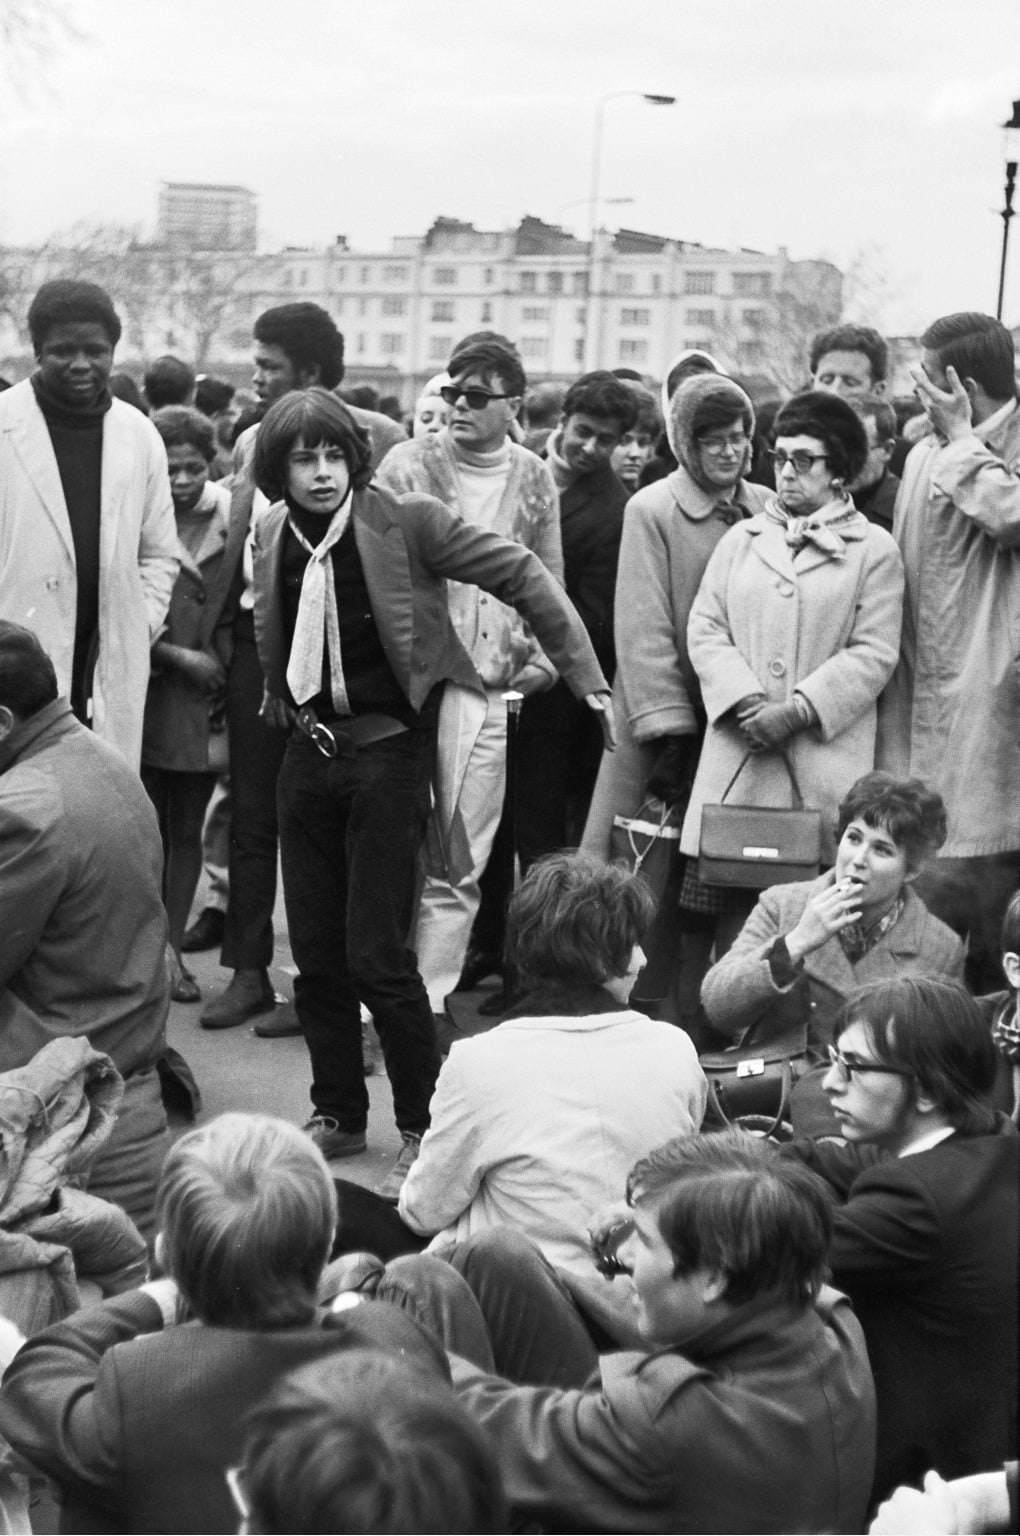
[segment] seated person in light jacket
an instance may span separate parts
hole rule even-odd
[[[947,817],[942,799],[917,779],[899,780],[887,772],[869,772],[855,782],[839,806],[836,830],[838,844],[834,868],[817,879],[765,889],[731,949],[704,977],[701,1002],[712,1025],[725,1034],[739,1036],[756,1024],[755,1042],[796,1022],[808,1023],[808,1044],[816,1060],[824,1056],[834,1020],[847,995],[858,985],[906,974],[928,974],[963,980],[964,946],[956,934],[929,912],[910,886],[946,839]],[[821,1087],[822,1069],[808,1074],[795,1088],[792,1103],[794,1129],[800,1134],[836,1133]]]
[[[555,1274],[529,1240],[507,1228],[486,1232],[457,1247],[449,1265],[425,1255],[395,1259],[382,1277],[376,1296],[404,1306],[444,1338],[459,1396],[496,1445],[513,1514],[548,1529],[623,1532],[673,1531],[842,1532],[861,1531],[874,1457],[874,1389],[860,1328],[845,1298],[821,1286],[832,1221],[824,1187],[767,1143],[738,1132],[677,1138],[637,1164],[629,1177],[629,1235],[623,1232],[617,1257],[631,1273],[634,1314],[643,1341],[641,1350],[598,1355],[578,1325]]]
[[[632,1163],[651,1145],[700,1129],[707,1085],[687,1033],[628,1008],[627,999],[645,960],[641,944],[655,904],[643,880],[589,855],[560,853],[534,863],[509,905],[506,952],[525,994],[508,1019],[490,1032],[454,1043],[432,1099],[430,1128],[400,1194],[396,1226],[411,1240],[384,1251],[383,1257],[419,1248],[431,1236],[430,1251],[444,1254],[453,1243],[503,1223],[531,1235],[551,1264],[563,1271],[588,1317],[607,1333],[600,1343],[635,1343],[633,1313],[620,1289],[599,1277],[592,1265],[586,1232],[592,1215],[616,1199]],[[371,1233],[360,1239],[347,1232],[348,1214],[363,1211],[367,1194],[338,1181],[342,1233],[349,1247],[375,1246]]]
[[[848,1293],[862,1322],[875,1377],[878,1417],[877,1499],[933,1468],[945,1479],[980,1472],[1013,1453],[1016,1432],[1017,1336],[1018,1139],[1015,1127],[989,1103],[996,1075],[996,1054],[986,1023],[973,999],[955,982],[907,976],[862,989],[850,999],[837,1026],[824,1086],[847,1146],[801,1140],[784,1149],[827,1179],[836,1205],[830,1259],[835,1283]]]

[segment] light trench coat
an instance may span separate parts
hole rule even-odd
[[[688,649],[700,681],[709,726],[680,840],[683,853],[698,854],[702,805],[719,802],[748,747],[730,711],[746,695],[764,693],[769,703],[787,703],[796,689],[815,707],[819,725],[796,734],[786,746],[806,805],[822,811],[824,860],[834,858],[834,819],[839,802],[856,779],[875,767],[876,701],[898,659],[904,583],[902,559],[891,535],[859,515],[839,530],[846,552],[837,560],[807,542],[796,554],[787,543],[784,528],[761,513],[727,531],[710,559],[688,623]],[[791,785],[780,754],[769,752],[751,756],[729,798],[732,803],[765,807],[791,805]]]
[[[150,669],[150,646],[165,619],[178,567],[177,540],[165,451],[157,432],[140,412],[115,398],[103,421],[99,597],[99,650],[94,682],[94,730],[137,769],[140,759],[143,714]],[[28,380],[0,395],[0,617],[33,630],[53,661],[61,694],[70,694],[77,594],[74,544],[59,471],[46,422]]]

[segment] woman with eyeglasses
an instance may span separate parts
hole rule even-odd
[[[684,378],[667,400],[667,435],[679,461],[672,473],[637,492],[626,505],[615,596],[616,676],[614,686],[614,711],[620,735],[616,751],[603,757],[581,848],[601,858],[609,858],[614,815],[631,817],[649,796],[672,808],[675,819],[683,815],[698,759],[705,722],[698,680],[687,650],[687,621],[708,559],[729,530],[765,507],[766,492],[745,482],[755,415],[750,399],[734,381],[713,371]],[[647,943],[650,966],[638,984],[639,1005],[692,1031],[697,1027],[699,986],[708,962],[715,916],[698,914],[694,926],[677,934],[675,893],[662,903],[661,916]]]
[[[775,420],[776,493],[757,516],[737,524],[723,537],[709,562],[687,626],[690,657],[699,679],[709,724],[681,837],[681,848],[690,860],[680,902],[696,904],[699,888],[695,872],[703,804],[720,802],[738,771],[726,803],[779,808],[793,804],[792,767],[805,805],[822,811],[824,861],[831,862],[835,852],[832,829],[843,787],[874,767],[877,699],[898,661],[904,585],[902,559],[892,536],[859,514],[847,489],[863,466],[868,450],[864,426],[852,407],[837,396],[812,390],[787,401]],[[735,903],[736,917],[730,939],[748,911]]]
[[[834,1227],[829,1253],[834,1285],[850,1296],[865,1335],[875,1381],[877,1410],[877,1460],[872,1499],[877,1502],[900,1483],[918,1483],[931,1467],[947,1480],[980,1472],[1015,1454],[1017,1369],[1017,1215],[1018,1143],[1015,1127],[991,1106],[997,1055],[981,1011],[960,985],[928,977],[907,975],[853,992],[839,1018],[824,1083],[846,1145],[802,1139],[781,1151],[804,1162],[825,1180],[832,1194]]]
[[[889,773],[874,771],[858,779],[841,802],[836,822],[837,847],[834,866],[818,879],[775,886],[764,891],[729,951],[707,972],[702,989],[702,1002],[711,1025],[726,1036],[740,1036],[753,1025],[766,1030],[771,1019],[778,1031],[795,1022],[808,1023],[808,1046],[820,1066],[797,1083],[792,1099],[795,1129],[801,1134],[839,1133],[822,1087],[834,1022],[847,996],[859,985],[913,973],[963,980],[964,946],[960,938],[930,912],[911,887],[947,837],[947,815],[941,797],[917,779],[898,780]]]

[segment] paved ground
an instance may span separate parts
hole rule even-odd
[[[267,1041],[253,1034],[253,1021],[229,1030],[204,1030],[198,1022],[203,1003],[189,1005],[172,1003],[167,1039],[188,1060],[203,1095],[203,1121],[227,1109],[260,1110],[302,1124],[312,1112],[309,1096],[310,1069],[306,1049],[301,1036]],[[399,1150],[400,1139],[393,1122],[389,1085],[380,1061],[378,1071],[368,1079],[370,1102],[367,1152],[333,1165],[337,1173],[365,1185],[374,1185],[384,1176]],[[218,949],[185,957],[203,990],[203,1002],[227,984],[231,973],[220,966]],[[276,920],[277,942],[271,976],[277,992],[292,997],[293,964],[281,907],[278,901]],[[496,986],[495,978],[474,994],[458,994],[453,1003],[458,1024],[469,1034],[491,1026],[494,1021],[479,1018],[476,1007]]]

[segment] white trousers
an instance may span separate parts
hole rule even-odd
[[[457,884],[426,873],[418,916],[415,941],[419,967],[434,1012],[443,1012],[447,995],[453,990],[460,976],[480,898],[479,880],[487,864],[502,813],[505,784],[506,736],[506,709],[501,690],[488,690],[485,720],[469,756],[456,808],[470,849],[470,870]]]

